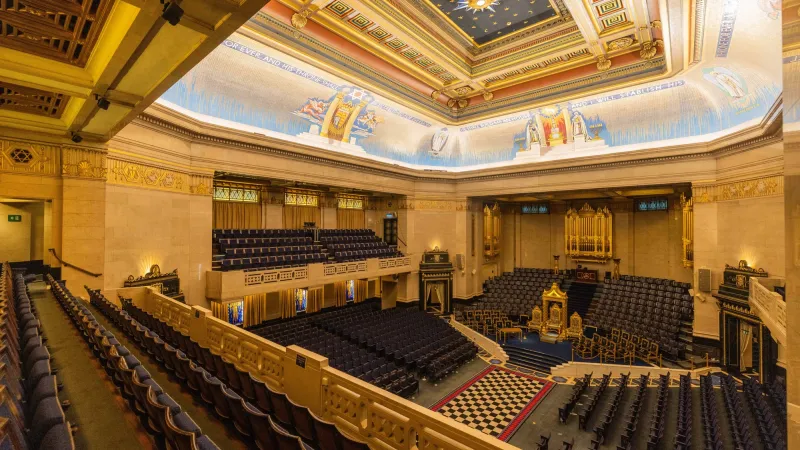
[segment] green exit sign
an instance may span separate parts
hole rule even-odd
[[[21,222],[22,220],[22,216],[20,215],[8,215],[8,222]]]

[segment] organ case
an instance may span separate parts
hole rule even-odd
[[[613,257],[613,216],[606,206],[596,210],[587,203],[579,210],[569,209],[565,217],[565,254],[578,261],[605,262]]]

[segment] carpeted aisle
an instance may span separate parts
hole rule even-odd
[[[155,449],[153,441],[142,426],[137,416],[128,408],[127,403],[117,394],[117,390],[74,326],[49,290],[45,289],[45,283],[32,283],[30,287],[31,298],[36,307],[51,356],[55,359],[53,365],[58,371],[57,378],[64,386],[59,398],[70,400],[72,405],[66,411],[67,420],[78,425],[78,431],[74,437],[77,448],[102,450]]]

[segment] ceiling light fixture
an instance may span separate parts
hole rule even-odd
[[[493,7],[499,5],[499,0],[459,0],[458,5],[455,9],[455,11],[465,9],[474,13],[487,9],[493,12],[495,11]]]

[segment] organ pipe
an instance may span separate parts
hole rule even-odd
[[[565,218],[565,254],[577,260],[598,261],[605,261],[613,258],[613,216],[607,207],[595,210],[587,203],[579,210],[569,209]]]

